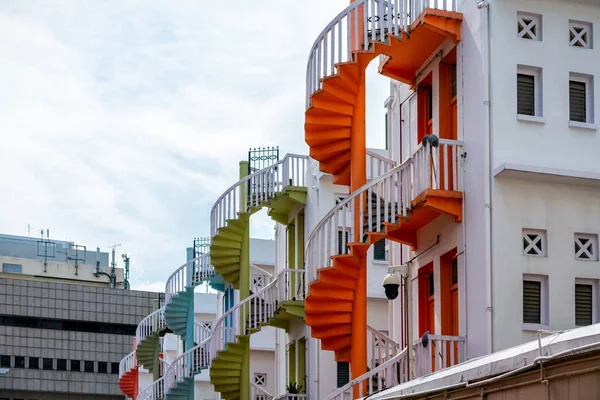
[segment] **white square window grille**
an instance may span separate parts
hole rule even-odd
[[[258,288],[262,288],[264,285],[264,276],[262,275],[254,275],[253,278],[253,282],[255,287]]]
[[[212,322],[208,321],[206,321],[202,323],[202,326],[207,329],[207,330],[212,331]]]
[[[585,261],[599,261],[598,246],[598,234],[593,234],[575,233],[574,241],[575,259]]]
[[[540,41],[542,40],[542,17],[541,15],[522,12],[518,12],[517,16],[518,24],[518,29],[517,33],[519,38]]]
[[[523,229],[523,255],[532,256],[547,257],[547,244],[546,231],[544,230]]]
[[[592,49],[593,26],[591,23],[569,20],[569,42],[570,46],[583,48],[588,49]]]
[[[257,385],[262,386],[266,386],[267,384],[267,374],[265,373],[255,373],[254,376],[254,383]]]

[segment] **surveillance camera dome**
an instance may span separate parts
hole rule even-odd
[[[400,281],[398,277],[394,274],[390,274],[388,273],[385,277],[383,281],[383,286],[385,290],[386,297],[390,300],[393,300],[397,298],[399,293]]]

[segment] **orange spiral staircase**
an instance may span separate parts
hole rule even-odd
[[[392,200],[377,190],[377,179],[370,188],[360,187],[366,184],[365,163],[365,93],[366,89],[365,70],[374,57],[382,56],[379,73],[413,86],[418,70],[443,42],[460,40],[461,14],[457,12],[416,6],[414,0],[360,0],[353,2],[324,29],[313,45],[308,61],[305,124],[305,139],[310,148],[310,156],[320,162],[320,171],[333,175],[334,184],[349,185],[351,194],[361,193],[327,216],[319,223],[307,245],[306,259],[318,272],[310,286],[305,304],[307,325],[311,326],[313,336],[321,340],[322,349],[335,351],[335,360],[352,362],[353,378],[366,372],[365,361],[352,360],[353,345],[366,329],[366,275],[365,258],[369,246],[384,237],[416,247],[416,231],[442,213],[453,215],[458,222],[461,218],[462,194],[456,194],[456,185],[448,190],[426,191],[414,194],[409,183],[416,166],[427,173],[435,161],[429,156],[427,165],[410,161],[385,174],[384,180],[397,189]],[[350,214],[351,223],[340,222],[339,212]],[[350,233],[350,238],[338,233],[342,224]],[[354,355],[366,359],[366,342],[365,351]],[[373,224],[373,215],[382,216],[385,212],[386,218],[378,218]],[[423,148],[422,153],[432,150]]]

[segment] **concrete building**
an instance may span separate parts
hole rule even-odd
[[[0,278],[0,367],[10,369],[0,380],[0,399],[72,400],[97,399],[114,400],[123,398],[118,386],[119,361],[130,351],[137,323],[152,310],[153,299],[157,297],[156,293],[116,289],[24,279]]]

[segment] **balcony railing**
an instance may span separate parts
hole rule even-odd
[[[309,398],[307,394],[285,394],[285,395],[278,397],[277,400],[302,400],[307,399]]]
[[[250,382],[250,396],[251,400],[273,400],[274,396],[270,394],[270,393],[260,386],[253,382]]]
[[[132,369],[136,366],[135,351],[130,353],[121,360],[119,366],[119,378],[121,378],[124,374]]]
[[[413,347],[415,358],[415,369],[414,373],[415,377],[420,377],[445,368],[450,367],[465,361],[465,337],[459,336],[453,336],[426,334],[415,342]]]
[[[452,191],[462,191],[462,184],[459,172],[459,158],[462,152],[462,142],[454,140],[439,139],[439,147],[434,147],[421,143],[417,148],[413,156],[414,166],[414,175],[413,179],[414,185],[413,199],[421,194],[428,189]]]

